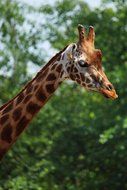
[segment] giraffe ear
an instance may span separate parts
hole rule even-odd
[[[76,43],[75,45],[74,43],[72,46],[72,53],[76,51],[77,47]]]
[[[73,55],[77,48],[77,45],[74,43],[72,44],[69,46],[68,45],[69,50],[67,54],[68,59],[71,60],[73,59]]]

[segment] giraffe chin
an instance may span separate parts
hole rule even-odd
[[[102,88],[98,91],[105,96],[107,98],[114,99],[118,98],[118,95],[117,95],[115,90],[110,91],[106,89],[102,89]]]

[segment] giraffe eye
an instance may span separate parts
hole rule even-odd
[[[90,65],[88,63],[83,60],[81,60],[78,62],[81,67],[88,67]]]

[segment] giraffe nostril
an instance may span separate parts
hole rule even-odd
[[[107,87],[107,89],[111,91],[112,89],[113,91],[114,87],[112,84],[108,84]]]

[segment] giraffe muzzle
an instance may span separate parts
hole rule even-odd
[[[100,93],[102,94],[107,98],[114,99],[118,98],[118,95],[117,95],[115,90],[113,89],[114,90],[103,89],[105,88],[100,88]]]

